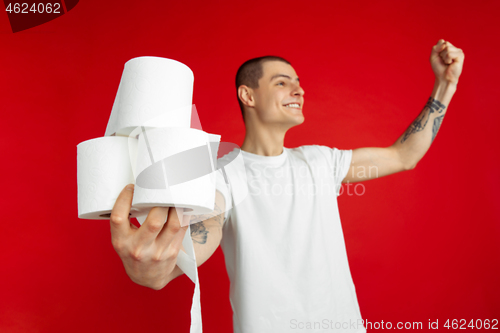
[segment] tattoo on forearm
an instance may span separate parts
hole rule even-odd
[[[218,223],[221,228],[223,223],[222,215],[222,211],[216,202],[214,206],[214,210],[208,214],[196,215],[192,215],[190,220],[191,236],[194,242],[201,244],[205,244],[208,238],[209,228],[214,226],[210,219]],[[207,222],[207,225],[204,223]]]
[[[422,112],[412,123],[408,129],[406,131],[400,143],[404,143],[411,134],[421,131],[424,129],[428,121],[430,114],[430,112]]]
[[[433,112],[442,113],[446,107],[446,106],[439,101],[430,97],[429,98],[426,104],[431,110],[431,114]]]
[[[192,239],[197,243],[201,244],[205,244],[207,241],[208,229],[205,227],[204,222],[199,222],[190,225]]]
[[[434,120],[432,132],[432,141],[430,142],[433,142],[435,137],[437,134],[441,125],[442,121],[444,117],[444,114],[440,116],[435,118]]]
[[[425,127],[429,119],[431,114],[435,112],[440,114],[445,110],[446,106],[439,101],[430,97],[429,98],[423,110],[420,115],[416,118],[405,132],[401,140],[401,144],[405,142],[411,134],[422,131]],[[436,124],[436,119],[434,122],[434,127]],[[439,124],[439,126],[442,120],[442,116]],[[433,130],[433,139],[435,135]]]

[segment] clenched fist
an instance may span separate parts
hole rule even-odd
[[[430,63],[437,80],[442,83],[452,83],[457,84],[462,71],[464,59],[464,52],[447,41],[441,39],[432,49],[430,57]]]

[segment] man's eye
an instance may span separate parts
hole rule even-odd
[[[280,82],[276,85],[282,85],[283,87],[284,83],[285,82]]]

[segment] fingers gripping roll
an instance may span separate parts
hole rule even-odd
[[[181,227],[182,218],[189,220],[189,216],[183,216],[183,209],[159,207],[152,208],[141,228],[132,228],[128,218],[133,194],[133,185],[122,190],[113,208],[110,221],[112,241],[113,246],[123,262],[126,272],[135,283],[155,289],[161,289],[170,281],[172,273],[176,266],[176,259],[182,244],[184,236],[188,227]]]

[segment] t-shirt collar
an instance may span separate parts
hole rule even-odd
[[[250,161],[253,162],[271,165],[279,165],[283,163],[286,159],[288,154],[288,148],[283,147],[283,152],[279,155],[273,156],[269,156],[259,155],[248,152],[241,150],[242,155],[245,159]]]

